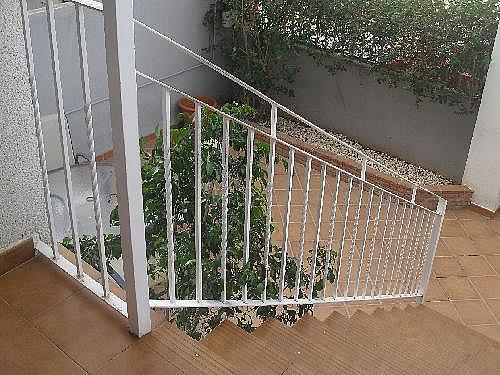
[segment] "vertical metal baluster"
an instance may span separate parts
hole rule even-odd
[[[74,208],[74,201],[69,156],[67,126],[64,111],[62,88],[60,72],[60,66],[56,30],[54,8],[53,0],[47,0],[46,7],[50,52],[52,61],[53,79],[55,90],[55,94],[61,144],[64,169],[66,194],[68,198],[68,209],[73,241],[75,248],[75,256],[77,272],[77,277],[83,277],[83,271],[76,215]]]
[[[376,215],[374,225],[373,233],[370,245],[369,258],[368,264],[366,270],[366,274],[364,287],[362,295],[364,299],[366,296],[368,281],[371,269],[371,265],[373,260],[375,242],[377,234],[379,223],[380,214],[383,200],[384,192],[380,192],[378,207]]]
[[[312,158],[308,156],[306,164],[307,177],[306,184],[306,188],[304,196],[304,200],[302,216],[301,228],[300,243],[300,252],[299,257],[297,261],[297,265],[295,285],[295,300],[299,299],[301,277],[301,273],[304,253],[305,235],[309,199],[310,185],[311,172],[312,162]]]
[[[403,211],[402,211],[400,227],[399,228],[397,240],[392,267],[390,278],[386,289],[388,294],[393,286],[393,282],[394,280],[393,278],[395,274],[397,260],[401,241],[401,236],[402,238],[404,224],[406,211],[407,207],[407,203],[405,202],[404,201]]]
[[[433,222],[432,217],[433,219],[434,214],[429,212],[427,216],[427,220],[425,226],[424,235],[421,242],[420,246],[419,259],[417,263],[417,268],[413,284],[411,290],[415,293],[422,270],[424,259],[425,261],[425,250],[427,249],[430,233],[432,227],[431,223]]]
[[[414,273],[415,267],[416,269],[415,264],[417,260],[417,253],[420,245],[421,239],[421,232],[423,227],[425,216],[425,210],[421,208],[421,215],[419,228],[416,234],[414,241],[413,249],[413,253],[411,261],[411,267],[408,272],[406,285],[404,291],[404,292],[409,293],[409,288],[413,278],[412,276]]]
[[[447,205],[447,201],[440,196],[434,216],[433,223],[424,260],[421,278],[418,287],[417,295],[419,296],[417,300],[418,302],[422,303],[425,299],[432,270],[432,267],[437,247]]]
[[[355,249],[357,233],[358,233],[359,222],[361,207],[363,199],[364,187],[364,182],[360,180],[360,191],[357,209],[354,222],[354,231],[352,235],[352,240],[350,253],[349,260],[349,270],[344,293],[344,297],[347,297],[351,274],[352,272],[353,261]]]
[[[279,293],[278,297],[281,302],[283,299],[284,288],[287,258],[288,240],[291,203],[292,189],[294,169],[295,155],[295,151],[291,148],[289,152],[288,169],[288,182],[287,199],[285,217],[283,228],[283,233],[282,252],[281,263],[279,289]]]
[[[416,228],[418,227],[418,221],[420,213],[419,208],[415,206],[415,216],[413,220],[411,234],[405,242],[407,243],[406,249],[407,248],[405,265],[403,270],[402,268],[402,277],[399,284],[399,290],[398,295],[401,295],[407,278],[407,274],[409,267],[409,263],[411,262],[412,250],[414,244]]]
[[[336,181],[335,194],[334,201],[331,208],[330,217],[328,237],[328,243],[326,253],[325,265],[323,281],[323,288],[322,299],[326,298],[326,287],[328,280],[328,276],[330,265],[331,259],[331,255],[333,244],[334,231],[335,227],[335,222],[338,200],[339,189],[340,183],[340,171],[337,171],[336,176]]]
[[[109,277],[107,267],[107,259],[105,249],[105,245],[100,198],[99,189],[95,150],[90,86],[87,49],[86,40],[85,28],[84,7],[75,4],[76,12],[77,34],[81,73],[81,78],[84,106],[84,111],[88,145],[90,153],[92,194],[93,198],[94,217],[96,224],[96,232],[98,241],[99,261],[103,290],[103,295],[106,297],[109,293]]]
[[[171,167],[171,149],[170,138],[171,110],[171,94],[165,87],[162,91],[162,117],[163,139],[164,164],[165,184],[166,223],[167,239],[167,263],[169,290],[169,298],[171,302],[176,302],[176,285],[175,264],[174,241],[173,209],[172,192]]]
[[[247,155],[246,178],[245,203],[245,212],[244,235],[244,246],[243,261],[245,268],[249,260],[250,244],[251,218],[251,203],[252,197],[253,175],[254,144],[254,130],[249,127],[247,135]],[[245,282],[242,293],[243,302],[246,302],[248,297],[248,286]]]
[[[338,296],[340,274],[342,269],[343,262],[342,261],[343,252],[345,244],[345,239],[347,228],[348,217],[351,197],[353,182],[353,177],[350,177],[349,183],[348,194],[346,200],[346,205],[344,215],[344,220],[342,234],[342,238],[338,256],[336,263],[336,283],[334,292],[334,296],[335,300]]]
[[[223,284],[223,288],[221,300],[226,303],[227,295],[227,273],[226,269],[227,257],[227,232],[228,196],[229,182],[228,184],[229,174],[229,131],[230,119],[224,116],[223,121],[223,129],[222,152],[222,167],[223,165],[222,174],[222,232],[221,255],[221,273]]]
[[[383,251],[385,242],[385,238],[388,225],[387,224],[389,220],[390,212],[392,201],[392,197],[393,196],[389,195],[389,200],[387,210],[384,221],[383,232],[381,242],[379,249],[379,253],[376,270],[375,275],[375,279],[373,283],[371,293],[371,297],[373,298],[378,281],[378,277],[383,256]],[[366,293],[366,289],[365,292],[363,293]]]
[[[317,257],[320,239],[321,223],[324,201],[324,195],[325,191],[326,179],[327,168],[326,164],[322,164],[321,177],[321,188],[319,200],[319,205],[317,213],[316,222],[317,224],[316,233],[312,263],[310,278],[309,299],[312,300],[314,291],[314,284],[316,273],[316,269]]]
[[[194,120],[195,130],[194,128],[195,136],[195,218],[194,216],[195,224],[195,241],[196,263],[196,298],[198,302],[201,302],[203,298],[202,294],[202,250],[201,246],[202,214],[202,207],[201,203],[202,195],[202,176],[201,171],[202,163],[201,146],[202,142],[201,138],[202,116],[202,108],[201,104],[197,102],[195,105],[195,116]]]
[[[370,193],[369,205],[368,209],[367,216],[363,231],[362,238],[362,242],[361,240],[362,245],[360,257],[358,267],[356,272],[355,283],[354,297],[357,297],[359,286],[360,278],[364,257],[366,246],[366,242],[367,234],[369,229],[369,225],[371,214],[371,210],[373,201],[374,191],[374,186],[372,185]]]
[[[270,249],[272,213],[273,192],[275,168],[275,154],[276,144],[277,122],[277,107],[273,104],[271,111],[271,125],[270,148],[268,163],[268,180],[267,193],[268,197],[266,217],[266,231],[264,257],[264,287],[262,295],[262,300],[264,303],[267,299],[267,292],[269,265],[269,255]]]
[[[399,261],[396,273],[396,278],[393,290],[393,294],[396,294],[398,287],[402,277],[401,273],[403,264],[405,261],[406,252],[406,248],[408,237],[409,232],[412,221],[414,210],[415,212],[415,206],[412,205],[410,209],[410,213],[404,234],[403,241],[401,247]]]
[[[24,36],[26,56],[27,56],[27,63],[34,115],[36,135],[42,179],[47,216],[48,220],[49,233],[53,255],[56,260],[59,258],[59,253],[57,241],[55,235],[54,221],[52,207],[50,192],[50,186],[48,176],[44,141],[40,110],[34,66],[33,54],[31,42],[31,34],[29,22],[27,0],[21,0],[21,12]]]
[[[388,262],[391,256],[392,252],[392,250],[393,238],[396,226],[397,221],[397,217],[399,210],[400,200],[401,199],[397,198],[394,216],[393,217],[391,229],[389,238],[389,242],[386,253],[383,270],[381,280],[381,286],[379,290],[378,291],[378,295],[384,294],[384,290],[387,272]]]

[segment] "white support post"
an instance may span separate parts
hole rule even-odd
[[[134,32],[133,21],[133,0],[103,0],[106,56],[113,144],[113,151],[115,160],[121,239],[126,287],[127,307],[129,319],[129,328],[132,333],[140,337],[151,331],[145,236],[140,155],[139,154],[139,138],[136,77],[135,69]]]
[[[425,255],[425,260],[424,262],[422,275],[419,284],[417,303],[418,302],[422,303],[425,299],[425,295],[427,291],[429,281],[436,251],[438,244],[447,204],[446,200],[440,197],[438,204],[435,217],[434,218],[431,232],[428,244]]]

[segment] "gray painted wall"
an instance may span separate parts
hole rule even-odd
[[[137,68],[144,72],[191,94],[213,96],[221,101],[228,95],[230,84],[203,66],[178,74],[184,70],[198,65],[198,62],[136,25],[136,60]],[[211,0],[150,0],[146,2],[136,0],[135,13],[136,18],[179,41],[198,53],[207,54],[202,50],[209,46],[209,33],[201,23]],[[75,152],[87,154],[87,150],[80,79],[74,7],[70,4],[63,4],[56,7],[56,24],[60,55],[64,105],[67,116]],[[104,43],[103,18],[101,14],[88,9],[85,14],[86,18],[88,48],[94,123],[97,154],[112,149],[111,133]],[[42,115],[55,113],[55,102],[50,61],[45,10],[41,9],[29,15],[34,38],[33,43],[37,79],[39,83],[40,103]],[[138,82],[139,88],[138,97],[140,130],[142,135],[151,134],[161,118],[161,90],[157,87],[139,78]],[[179,97],[173,97],[173,108]]]
[[[296,98],[283,98],[282,101],[300,114],[324,128],[340,132],[370,147],[421,165],[460,182],[463,174],[475,121],[475,115],[457,115],[452,107],[424,101],[418,109],[415,104],[415,97],[408,91],[388,87],[377,83],[376,78],[368,72],[366,68],[350,66],[347,71],[331,76],[324,68],[318,67],[309,56],[299,56],[291,62],[301,67],[295,85]]]
[[[40,234],[43,240],[48,241],[48,226],[46,217],[39,162],[35,133],[33,113],[22,31],[19,2],[10,0],[0,0],[0,159],[0,251],[20,240],[32,236],[35,232]]]

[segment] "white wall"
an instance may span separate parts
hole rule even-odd
[[[229,91],[229,83],[204,67],[199,67],[184,73],[178,74],[182,70],[199,64],[165,42],[136,25],[136,63],[138,69],[190,93],[194,95],[209,95],[223,101]],[[134,13],[136,18],[181,42],[196,52],[207,54],[202,50],[209,46],[209,34],[202,24],[202,20],[211,1],[207,0],[150,0],[136,2]],[[75,152],[88,154],[84,122],[76,32],[74,5],[66,3],[56,7],[57,38],[59,43],[64,104]],[[104,43],[103,18],[101,14],[91,10],[85,10],[88,48],[94,123],[97,154],[112,149],[111,130],[109,115],[108,93]],[[55,112],[55,102],[50,61],[45,11],[41,9],[32,13],[30,17],[34,37],[33,44],[42,115],[47,115]],[[161,92],[158,87],[138,79],[139,90],[138,97],[140,130],[143,135],[152,133],[161,118]],[[177,97],[173,101],[174,107]]]
[[[471,188],[474,192],[472,202],[493,212],[497,211],[500,206],[500,28],[497,34],[495,44],[492,55],[492,60],[489,69],[487,79],[475,128],[471,143],[463,180],[463,183]]]
[[[20,1],[0,0],[0,159],[0,252],[19,240],[30,237],[35,233],[40,234],[42,239],[48,242],[48,226],[45,207],[35,132],[33,108],[32,106],[20,12]]]
[[[346,72],[340,72],[333,76],[325,69],[316,65],[312,58],[304,54],[295,58],[291,62],[301,68],[294,85],[296,97],[282,99],[288,106],[323,128],[340,132],[374,149],[386,152],[440,173],[459,182],[462,177],[467,156],[467,152],[474,126],[475,115],[461,115],[454,113],[455,109],[441,104],[425,101],[417,108],[415,95],[405,90],[390,87],[378,83],[375,76],[366,68],[349,65]]]

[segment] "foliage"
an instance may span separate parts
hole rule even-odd
[[[485,81],[500,16],[499,0],[307,0],[218,0],[218,8],[234,11],[234,26],[228,31],[220,27],[219,16],[214,16],[213,8],[207,13],[205,24],[211,27],[215,25],[218,32],[218,46],[234,74],[268,94],[294,94],[290,87],[299,68],[290,62],[290,57],[296,55],[302,47],[320,64],[333,74],[346,69],[346,62],[364,63],[377,74],[379,82],[411,91],[419,103],[423,98],[454,106],[461,112],[474,112],[478,107]]]
[[[242,260],[244,240],[247,128],[234,121],[230,121],[230,134],[228,214],[227,265],[227,299],[241,299],[243,286],[248,284],[248,299],[261,299],[264,286],[265,273],[264,262],[268,176],[265,167],[269,152],[269,145],[256,139],[254,145],[249,261],[246,265]],[[194,132],[192,124],[171,131],[172,189],[176,283],[176,296],[181,299],[196,299],[195,229],[194,224],[195,203],[194,144]],[[202,125],[202,239],[203,299],[220,300],[223,288],[221,273],[221,248],[222,206],[221,180],[222,170],[221,144],[223,120],[221,115],[203,111]],[[149,149],[141,142],[143,193],[148,273],[154,285],[150,293],[152,298],[168,298],[167,261],[167,235],[163,138],[159,130],[153,149]],[[225,318],[232,318],[244,329],[251,330],[255,318],[264,319],[270,316],[276,316],[284,322],[293,323],[309,309],[311,305],[302,305],[297,310],[287,307],[279,309],[275,306],[254,308],[192,309],[180,309],[174,313],[173,318],[179,327],[197,339],[215,327]],[[282,247],[270,244],[267,299],[278,299]],[[285,295],[291,297],[294,290],[297,268],[295,259],[289,255],[286,262],[285,285]],[[325,265],[326,251],[321,245],[318,249],[317,272],[314,278],[314,296],[323,288],[323,277]],[[222,110],[239,119],[251,119],[256,113],[249,105],[224,105]],[[299,296],[304,297],[310,285],[310,276],[303,266]],[[117,209],[112,212],[111,223],[116,226],[119,222]],[[332,283],[336,277],[331,266],[327,278]],[[277,159],[277,163],[284,163],[287,169],[286,162]],[[312,254],[311,249],[305,249],[307,254]],[[332,251],[332,260],[337,256]],[[276,229],[272,225],[271,233]],[[115,257],[121,254],[112,253]]]

